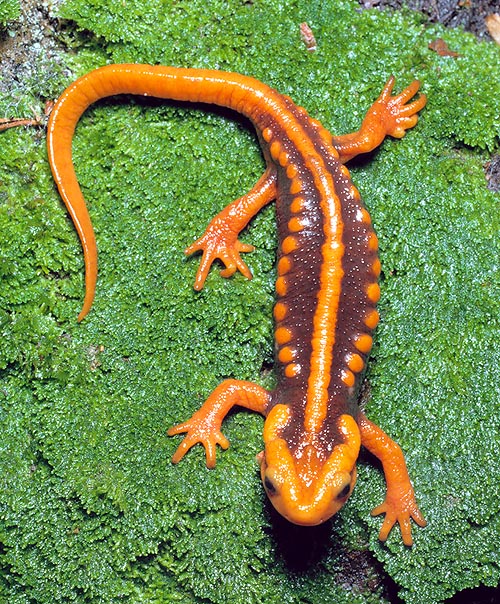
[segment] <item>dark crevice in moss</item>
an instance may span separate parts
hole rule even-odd
[[[404,8],[423,13],[432,22],[441,24],[448,28],[462,27],[465,31],[473,32],[479,39],[491,40],[485,21],[485,16],[495,13],[498,9],[497,0],[464,0],[460,1],[454,0],[358,0],[363,8],[374,8],[398,10]]]
[[[494,154],[491,160],[486,163],[485,168],[486,179],[488,184],[488,189],[494,192],[500,192],[500,154]]]

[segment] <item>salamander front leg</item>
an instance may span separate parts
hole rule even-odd
[[[413,544],[410,519],[414,520],[419,526],[424,527],[426,522],[416,502],[413,488],[411,484],[403,454],[399,445],[390,439],[381,429],[366,418],[361,412],[357,419],[361,435],[361,443],[381,461],[386,479],[387,489],[385,501],[374,509],[371,515],[377,515],[385,513],[385,518],[379,534],[379,540],[385,541],[395,523],[399,523],[403,541],[405,545],[409,546]]]
[[[268,169],[250,192],[233,202],[212,219],[203,236],[197,240],[184,251],[188,255],[198,251],[203,253],[194,284],[194,289],[198,290],[202,289],[211,266],[215,259],[221,260],[226,268],[219,273],[226,278],[231,276],[238,270],[249,279],[253,278],[251,272],[239,253],[254,251],[254,246],[239,241],[238,236],[255,214],[263,207],[276,197],[276,172],[274,167]]]
[[[232,380],[225,380],[215,389],[202,406],[190,419],[169,429],[167,434],[171,436],[186,432],[186,435],[171,459],[173,463],[178,463],[190,448],[199,442],[205,447],[207,467],[212,468],[216,465],[216,445],[218,444],[224,449],[229,448],[229,442],[221,431],[221,424],[230,409],[235,405],[239,405],[262,414],[266,413],[269,400],[269,394],[267,390],[251,382]]]

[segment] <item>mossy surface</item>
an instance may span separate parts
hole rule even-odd
[[[19,17],[20,13],[20,5],[19,0],[0,0],[0,27],[7,25],[11,21]]]
[[[500,145],[500,50],[458,30],[446,31],[416,15],[362,10],[351,1],[246,2],[69,0],[60,7],[60,28],[52,33],[66,49],[50,72],[45,62],[23,91],[16,85],[16,106],[38,109],[78,75],[107,62],[144,62],[224,69],[253,75],[288,94],[335,133],[354,131],[390,73],[395,73],[398,91],[418,76],[429,99],[418,124],[402,141],[387,140],[380,150],[352,165],[352,174],[372,215],[379,236],[383,269],[380,325],[366,378],[366,413],[402,445],[428,527],[414,530],[415,547],[405,549],[396,528],[385,546],[376,540],[381,520],[368,514],[383,498],[383,476],[366,455],[360,459],[357,489],[341,513],[323,527],[303,529],[286,524],[270,510],[259,480],[255,456],[261,448],[262,418],[245,413],[231,414],[223,427],[232,447],[219,453],[216,470],[207,471],[200,446],[175,467],[168,461],[180,439],[166,437],[166,428],[189,417],[221,380],[230,376],[272,386],[272,313],[276,236],[273,207],[264,210],[241,236],[257,249],[246,257],[255,279],[221,279],[215,266],[202,293],[192,289],[198,258],[186,259],[181,251],[202,233],[213,214],[253,186],[265,166],[251,125],[232,113],[206,107],[123,98],[100,102],[85,113],[75,135],[74,160],[96,231],[100,265],[96,302],[87,320],[75,323],[83,297],[83,262],[78,238],[54,187],[47,161],[44,129],[13,129],[0,134],[0,543],[0,603],[115,602],[376,604],[392,601],[394,593],[410,604],[435,604],[468,587],[499,584],[500,482],[499,234],[499,196],[487,189],[483,166]],[[314,31],[319,50],[309,54],[300,39],[299,24],[305,20]],[[439,57],[427,45],[440,36],[460,57]],[[0,95],[0,115],[11,112],[12,97]]]

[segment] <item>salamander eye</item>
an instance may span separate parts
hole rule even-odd
[[[277,493],[277,489],[273,481],[267,476],[266,476],[264,480],[264,485],[267,492],[269,496],[275,496]]]
[[[344,487],[338,494],[336,498],[338,499],[342,499],[348,496],[348,495],[350,491],[350,484],[348,484],[344,486]]]

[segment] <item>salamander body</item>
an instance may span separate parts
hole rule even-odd
[[[264,414],[264,451],[258,456],[264,487],[275,508],[291,522],[308,526],[322,523],[336,513],[349,497],[356,480],[356,462],[361,444],[381,459],[387,482],[387,498],[373,513],[386,515],[379,537],[384,540],[396,522],[400,523],[404,544],[412,545],[410,517],[422,526],[426,523],[417,505],[400,448],[359,410],[357,402],[360,384],[372,343],[372,332],[379,320],[376,305],[381,293],[377,281],[381,268],[377,253],[378,243],[369,215],[344,163],[356,155],[374,149],[388,134],[400,138],[417,123],[417,113],[427,102],[424,95],[410,103],[420,85],[415,81],[398,96],[392,96],[392,76],[368,112],[358,132],[334,137],[305,111],[267,85],[245,76],[217,71],[141,65],[110,65],[87,74],[68,87],[54,106],[48,125],[48,155],[56,184],[74,222],[85,253],[86,293],[80,321],[92,306],[97,276],[97,251],[91,221],[76,177],[71,157],[72,138],[78,120],[88,106],[100,98],[123,93],[221,105],[247,115],[258,132],[268,169],[250,192],[230,204],[212,220],[203,236],[186,249],[186,253],[203,252],[194,287],[201,290],[213,260],[218,259],[226,266],[221,275],[228,277],[238,270],[250,279],[251,273],[240,254],[254,249],[238,240],[239,233],[263,206],[276,199],[279,243],[277,257],[276,303],[274,308],[277,384],[272,393],[251,382],[224,380],[191,419],[168,430],[170,435],[187,433],[172,459],[177,463],[196,442],[204,444],[208,467],[214,467],[216,444],[226,448],[230,444],[220,431],[223,418],[235,404]]]

